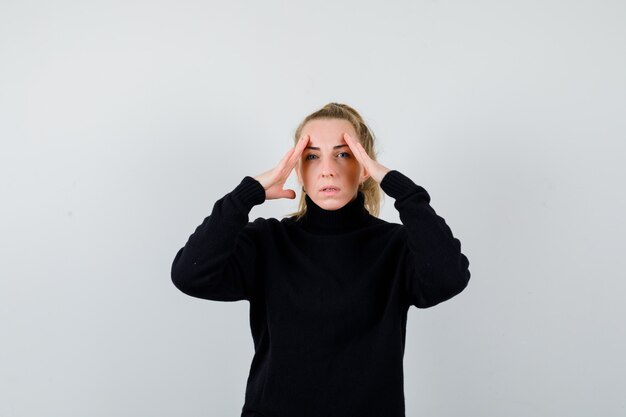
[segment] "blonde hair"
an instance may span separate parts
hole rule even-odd
[[[358,112],[347,104],[333,103],[327,104],[320,109],[306,116],[296,129],[294,136],[294,144],[296,144],[300,138],[304,126],[310,121],[318,119],[338,119],[345,120],[351,123],[355,130],[358,139],[371,159],[376,161],[376,154],[374,150],[374,145],[375,137]],[[367,180],[360,184],[358,190],[363,192],[364,196],[364,206],[370,214],[377,217],[379,215],[382,196],[382,191],[378,182],[370,176]],[[307,209],[304,189],[299,200],[298,211],[288,214],[288,216],[296,216],[296,221],[305,215]]]

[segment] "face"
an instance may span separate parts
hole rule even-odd
[[[320,207],[326,210],[336,210],[353,200],[357,195],[359,184],[365,181],[369,176],[353,154],[343,137],[344,132],[348,133],[352,138],[357,138],[354,128],[350,122],[340,119],[318,119],[307,122],[301,131],[301,137],[309,134],[309,141],[301,156],[296,168],[297,180],[304,188],[309,197]],[[335,190],[324,192],[323,187],[333,186]]]

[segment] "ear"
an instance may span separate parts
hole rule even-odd
[[[363,183],[368,179],[370,178],[370,174],[369,173],[365,168],[366,167],[362,167],[362,170],[360,178],[360,182]]]

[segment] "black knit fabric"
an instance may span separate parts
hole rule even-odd
[[[403,365],[407,311],[411,305],[421,308],[431,307],[453,297],[466,287],[470,278],[469,262],[447,224],[432,208],[426,190],[398,171],[392,170],[385,175],[380,185],[383,191],[394,199],[402,224],[388,222],[370,215],[364,207],[364,196],[360,191],[356,198],[338,210],[324,210],[306,196],[307,214],[297,222],[293,216],[282,220],[258,218],[250,223],[248,216],[252,206],[265,202],[265,191],[259,182],[248,176],[233,190],[215,203],[211,212],[175,256],[171,272],[174,285],[184,293],[199,298],[218,301],[248,300],[250,304],[250,326],[255,349],[248,378],[242,417],[332,417],[405,416]]]

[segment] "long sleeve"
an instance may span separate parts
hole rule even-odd
[[[394,207],[398,210],[402,224],[406,227],[407,253],[406,259],[408,274],[405,285],[410,304],[420,308],[431,307],[451,298],[461,292],[467,285],[470,278],[469,261],[461,251],[461,243],[453,234],[443,218],[437,215],[435,211],[430,205],[430,197],[426,190],[398,171],[392,169],[383,178],[380,185],[385,193],[395,199]]]
[[[184,293],[194,297],[218,301],[235,301],[245,299],[249,300],[254,290],[256,255],[256,235],[258,231],[258,224],[249,222],[248,216],[253,206],[265,202],[265,191],[261,184],[252,177],[246,176],[235,189],[216,202],[210,215],[198,226],[185,245],[176,254],[171,267],[171,278],[174,285]]]

